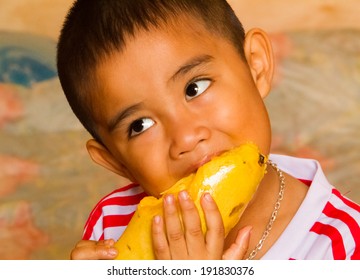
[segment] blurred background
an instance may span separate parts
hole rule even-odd
[[[56,43],[63,20],[73,0],[0,0],[0,259],[68,259],[71,249],[81,237],[84,224],[91,209],[100,198],[127,181],[94,164],[87,155],[85,143],[89,136],[83,129],[71,112],[65,99],[58,81],[55,63]],[[360,203],[359,175],[360,171],[360,43],[360,1],[286,0],[229,0],[247,30],[253,27],[261,27],[271,35],[277,65],[273,90],[266,101],[273,124],[274,141],[273,152],[313,158],[321,162],[330,181],[350,198]]]

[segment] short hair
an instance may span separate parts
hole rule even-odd
[[[211,32],[226,39],[235,46],[242,58],[244,58],[243,44],[245,35],[242,25],[226,0],[76,0],[70,9],[65,20],[59,39],[57,49],[57,66],[60,83],[71,108],[79,120],[86,129],[97,141],[101,142],[95,122],[96,110],[96,94],[90,90],[97,86],[94,76],[96,68],[100,63],[114,52],[123,50],[128,36],[135,36],[138,31],[163,26],[182,15],[189,16],[200,19],[206,28]]]

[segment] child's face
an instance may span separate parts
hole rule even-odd
[[[262,67],[255,56],[254,70],[250,71],[246,63],[231,44],[225,40],[209,33],[200,25],[187,25],[183,24],[166,31],[161,29],[138,33],[135,37],[128,40],[125,50],[115,54],[98,68],[97,77],[101,84],[97,93],[102,96],[97,123],[99,127],[99,133],[107,149],[93,141],[88,141],[88,149],[93,159],[102,165],[141,184],[149,194],[157,196],[181,178],[197,170],[197,168],[215,156],[247,141],[251,141],[257,144],[263,153],[268,154],[270,142],[270,127],[267,114],[262,99],[268,92],[267,88],[259,92],[261,75],[258,70]]]

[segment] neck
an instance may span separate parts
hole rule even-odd
[[[260,240],[269,221],[279,194],[279,177],[276,171],[269,165],[267,169],[267,172],[258,188],[258,189],[254,197],[244,212],[239,222],[229,234],[226,239],[225,244],[226,248],[232,244],[236,237],[238,230],[245,226],[250,225],[253,227],[250,240],[249,248],[246,257],[253,250]],[[272,230],[268,237],[264,243],[262,248],[255,257],[260,258],[273,244],[281,233],[278,229],[282,228],[275,222]]]
[[[260,241],[266,228],[269,223],[270,218],[274,209],[275,204],[279,196],[280,186],[279,174],[272,167],[268,166],[267,173],[258,188],[256,194],[244,212],[239,222],[229,234],[225,241],[225,249],[227,249],[234,241],[240,228],[250,225],[253,227],[250,239],[249,248],[245,256],[248,257],[250,253]],[[280,236],[292,219],[298,210],[306,195],[308,190],[307,186],[291,176],[283,172],[286,187],[279,211],[276,220],[273,225],[270,233],[264,243],[260,251],[258,251],[254,259],[259,259],[267,252]]]

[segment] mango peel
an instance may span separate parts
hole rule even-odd
[[[180,180],[162,194],[160,198],[156,198],[152,196],[145,197],[140,202],[137,209],[123,234],[115,244],[119,252],[116,259],[129,260],[150,260],[155,258],[153,251],[152,244],[151,230],[152,218],[156,215],[163,215],[163,195],[168,194],[176,194],[186,189],[199,211],[203,233],[205,234],[206,230],[206,225],[203,211],[200,205],[200,197],[205,192],[210,193],[217,204],[222,217],[225,229],[225,237],[235,225],[236,225],[247,205],[252,198],[256,190],[266,171],[266,157],[260,153],[258,148],[255,144],[247,143],[222,154],[214,158],[209,162],[200,167],[196,172]]]

